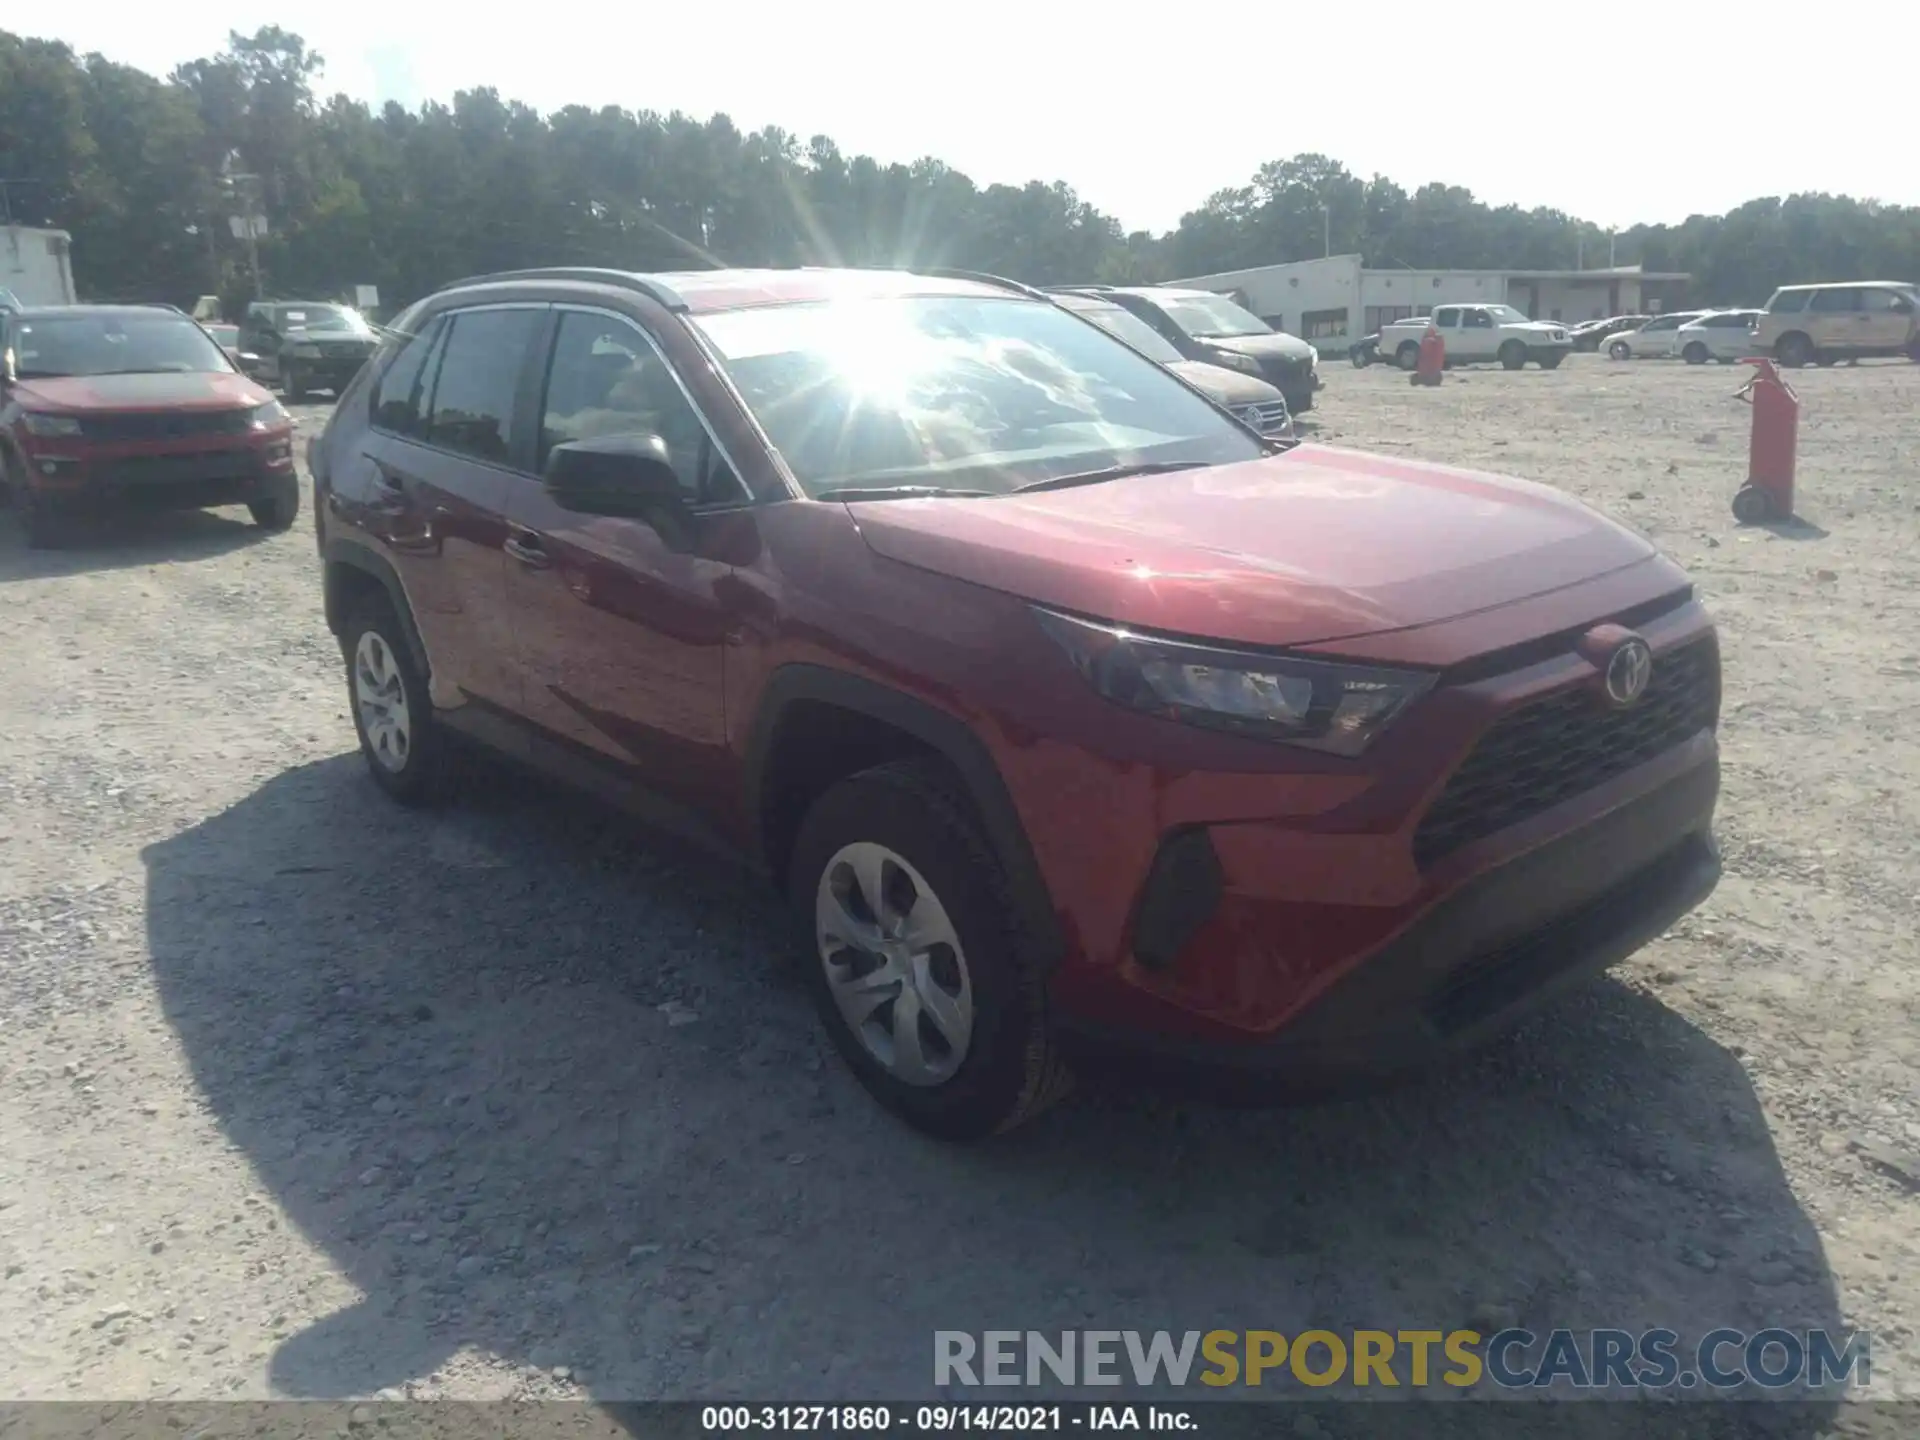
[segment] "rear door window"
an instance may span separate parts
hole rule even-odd
[[[1460,328],[1460,313],[1458,309],[1451,307],[1442,307],[1434,312],[1434,324],[1436,328]]]
[[[425,416],[439,359],[439,342],[447,330],[444,321],[437,317],[409,340],[384,370],[372,392],[370,424],[377,429],[409,438],[423,438]]]
[[[1804,289],[1780,291],[1769,304],[1768,313],[1777,314],[1785,314],[1800,313],[1806,309],[1811,292]]]
[[[1860,291],[1849,288],[1840,288],[1814,291],[1808,309],[1816,313],[1847,313],[1859,311],[1862,307]]]
[[[513,425],[520,378],[530,348],[545,314],[540,308],[471,310],[453,315],[432,393],[431,409],[424,439],[432,445],[499,465],[510,464],[517,438]]]

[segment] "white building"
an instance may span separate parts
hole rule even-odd
[[[1166,284],[1231,294],[1274,327],[1312,341],[1348,343],[1397,319],[1427,314],[1436,303],[1508,303],[1533,318],[1570,324],[1622,314],[1658,313],[1682,302],[1688,274],[1644,271],[1638,265],[1574,271],[1377,269],[1365,267],[1361,255],[1352,254],[1172,280]]]
[[[0,290],[9,291],[22,306],[71,304],[76,301],[70,263],[71,236],[65,231],[10,225],[0,226]]]

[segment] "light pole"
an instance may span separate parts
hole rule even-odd
[[[1319,205],[1323,215],[1323,258],[1330,257],[1331,252],[1330,235],[1330,206],[1324,201]]]

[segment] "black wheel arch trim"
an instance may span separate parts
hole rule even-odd
[[[348,567],[372,577],[385,592],[401,627],[411,655],[422,676],[431,677],[430,660],[402,583],[392,564],[372,547],[351,539],[336,537],[328,539],[324,554],[326,570],[324,599],[325,615],[329,630],[340,637],[348,620],[332,580],[335,565]]]
[[[813,664],[796,662],[778,667],[767,680],[756,711],[746,750],[745,795],[751,807],[756,848],[770,870],[776,870],[763,798],[767,763],[784,714],[797,703],[812,702],[840,707],[891,726],[917,739],[948,762],[958,775],[986,831],[986,837],[1001,864],[1040,965],[1049,972],[1065,953],[1063,933],[1038,863],[1002,775],[983,742],[963,720],[921,699],[866,677]]]

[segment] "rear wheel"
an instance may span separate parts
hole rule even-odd
[[[824,1024],[844,1059],[874,1097],[913,1126],[945,1140],[974,1140],[1011,1127],[1047,1108],[1071,1083],[1051,1032],[1043,982],[1004,874],[956,787],[936,764],[917,760],[884,765],[840,781],[814,802],[796,842],[788,889],[797,914],[809,921],[811,958],[805,970]]]
[[[1608,353],[1610,358],[1617,361],[1624,361],[1631,358],[1631,348],[1625,341],[1615,341],[1608,348]]]
[[[1803,333],[1792,332],[1781,337],[1774,349],[1781,364],[1789,368],[1802,368],[1816,358],[1814,348],[1809,337]]]
[[[342,637],[351,710],[363,753],[375,782],[391,797],[404,804],[421,805],[439,797],[446,739],[436,724],[424,676],[414,662],[404,634],[391,606],[382,598],[368,598],[355,609]]]
[[[1521,341],[1511,340],[1502,344],[1498,351],[1498,359],[1503,368],[1510,371],[1521,370],[1527,361],[1527,348]]]
[[[1690,365],[1703,365],[1710,357],[1708,349],[1702,342],[1694,341],[1687,344],[1682,353],[1683,360]]]
[[[304,372],[297,367],[289,366],[286,371],[284,385],[287,399],[291,403],[302,403],[307,400],[309,393],[309,382]]]
[[[248,502],[248,509],[255,524],[270,531],[285,531],[293,525],[299,513],[300,492],[299,483],[296,477],[289,475],[276,480],[258,499]]]
[[[1760,524],[1772,518],[1773,505],[1767,492],[1752,485],[1746,485],[1736,492],[1732,506],[1734,516],[1741,524]]]
[[[1419,346],[1417,342],[1409,340],[1401,343],[1395,351],[1396,361],[1402,370],[1411,371],[1417,367],[1419,356]]]

